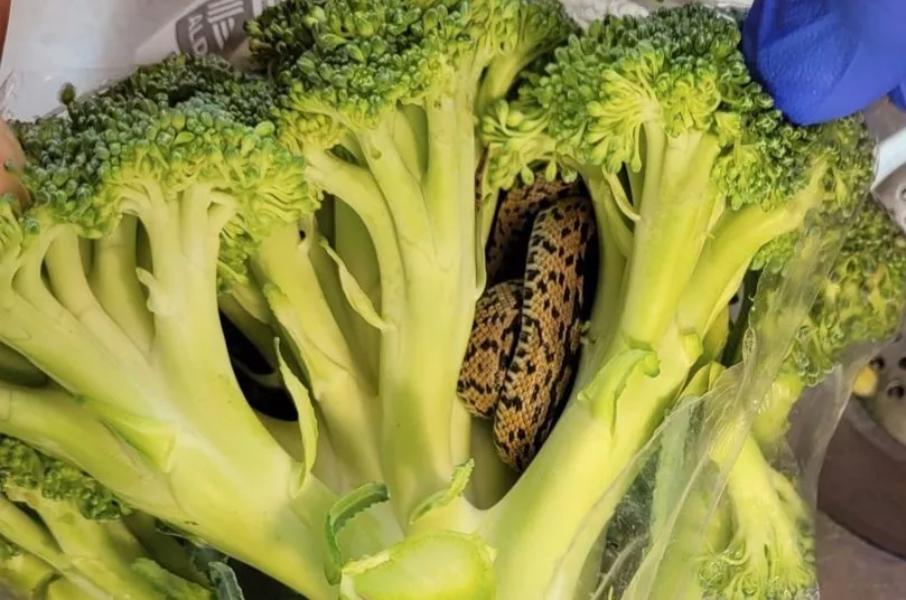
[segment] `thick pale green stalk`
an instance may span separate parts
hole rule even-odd
[[[31,386],[43,386],[47,381],[47,376],[20,354],[5,344],[0,343],[0,380]]]
[[[316,239],[308,238],[300,243],[296,227],[290,224],[272,233],[263,243],[254,261],[258,279],[268,285],[275,286],[279,291],[269,293],[273,311],[282,329],[287,333],[292,350],[305,368],[314,399],[318,401],[326,426],[338,455],[358,480],[354,483],[380,480],[379,447],[380,414],[376,395],[335,318],[308,253]]]
[[[334,207],[334,242],[335,250],[359,285],[371,301],[377,311],[381,312],[381,273],[374,245],[361,219],[345,202],[337,200]],[[351,343],[357,350],[363,367],[373,382],[377,380],[379,360],[380,332],[372,325],[367,323],[357,314],[350,314]]]
[[[13,503],[0,494],[0,535],[26,552],[40,559],[96,598],[101,598],[105,597],[104,591],[93,583],[79,571],[70,558],[63,553],[51,535],[46,529]]]
[[[468,430],[453,432],[457,380],[470,331],[476,298],[475,230],[474,159],[465,174],[464,159],[459,155],[474,145],[473,125],[464,126],[471,107],[464,99],[438,98],[426,110],[429,136],[428,167],[422,194],[431,231],[426,243],[415,244],[419,231],[405,232],[398,230],[403,224],[394,214],[402,249],[403,269],[402,288],[398,290],[382,271],[383,312],[390,326],[382,337],[380,391],[383,404],[383,439],[382,460],[394,508],[404,523],[415,505],[430,494],[447,486],[454,465],[453,448],[459,438],[468,444]],[[410,226],[417,227],[421,221],[418,217]],[[390,196],[387,203],[395,203],[398,198]]]
[[[117,490],[118,495],[129,505],[140,503],[150,512],[166,520],[180,520],[183,515],[166,484],[164,476],[152,470],[138,453],[134,453],[106,426],[63,390],[53,387],[42,389],[18,386],[2,383],[0,387],[0,432],[19,439],[47,454],[61,459],[92,473],[93,477],[109,488]]]
[[[758,206],[750,206],[725,214],[714,227],[712,234],[701,254],[698,266],[688,279],[687,291],[679,304],[679,321],[683,327],[697,331],[706,331],[717,315],[737,290],[752,259],[760,248],[769,242],[800,227],[808,211],[823,199],[821,188],[824,169],[816,168],[808,185],[781,207],[767,211]]]
[[[91,288],[98,301],[105,311],[119,326],[140,350],[147,351],[152,339],[151,319],[145,307],[146,299],[139,283],[135,277],[137,262],[136,240],[137,236],[137,219],[128,215],[123,217],[115,229],[109,234],[95,241],[93,246],[92,261],[89,278]]]
[[[360,219],[371,239],[380,272],[382,306],[386,298],[399,298],[403,288],[402,281],[404,268],[402,260],[402,245],[395,232],[395,224],[382,191],[375,179],[368,170],[339,159],[327,153],[312,151],[305,154],[308,165],[308,174],[313,183],[333,195],[352,210]]]
[[[167,205],[153,204],[139,216],[147,231],[154,263],[153,279],[148,279],[151,295],[158,294],[160,302],[153,316],[156,335],[151,361],[162,380],[163,396],[157,403],[167,409],[173,429],[170,451],[157,457],[189,522],[175,524],[208,540],[213,545],[271,575],[312,598],[326,597],[331,592],[322,572],[325,554],[322,531],[327,509],[335,498],[311,475],[302,479],[299,465],[282,450],[245,401],[232,372],[218,317],[216,287],[219,230],[209,218],[207,197],[198,190],[188,190],[180,202]],[[198,472],[207,474],[201,486]],[[197,235],[197,231],[209,231],[208,237]],[[195,234],[178,236],[181,231]]]
[[[177,538],[160,532],[157,519],[151,515],[133,510],[130,514],[121,517],[128,530],[138,539],[142,547],[155,562],[168,571],[189,581],[201,584],[206,584],[206,577],[192,561],[190,555]]]
[[[587,337],[592,343],[607,346],[612,338],[615,326],[615,316],[618,312],[621,304],[622,283],[628,257],[620,247],[618,239],[624,229],[628,236],[625,244],[627,248],[631,243],[631,234],[619,221],[614,224],[614,218],[619,219],[619,213],[614,215],[612,193],[601,175],[592,171],[582,175],[593,201],[596,221],[601,230],[597,233],[598,245],[599,267],[593,306]],[[592,353],[584,352],[581,360]]]
[[[66,255],[61,247],[52,251],[56,255],[48,269],[51,274],[52,284],[62,297],[59,302],[47,287],[41,274],[48,243],[36,243],[27,249],[13,280],[13,286],[0,301],[0,339],[69,389],[83,391],[90,389],[93,395],[114,399],[114,405],[128,406],[141,396],[145,387],[154,385],[146,365],[142,365],[141,353],[115,326],[97,305],[81,273],[79,255]],[[73,245],[71,233],[60,230],[65,245]],[[66,303],[80,311],[78,318],[69,310]],[[123,371],[109,367],[126,363]]]
[[[640,205],[635,207],[641,218],[635,223],[632,251],[626,273],[624,302],[621,308],[618,328],[621,336],[631,348],[639,344],[649,347],[656,344],[673,319],[677,304],[696,265],[707,238],[708,225],[718,196],[710,181],[712,166],[719,152],[719,143],[713,135],[691,132],[674,137],[667,137],[661,163],[646,161],[645,183]],[[659,151],[657,126],[649,125],[646,129],[647,150],[649,155]]]
[[[663,348],[674,347],[673,352],[664,352],[660,374],[653,378],[638,373],[631,376],[624,391],[616,398],[580,398],[571,403],[536,458],[500,504],[489,512],[487,527],[490,543],[500,551],[496,560],[499,588],[498,597],[504,600],[559,597],[568,598],[576,586],[579,569],[574,569],[570,580],[558,572],[567,556],[586,556],[631,483],[636,467],[633,461],[658,426],[665,408],[674,397],[695,358],[675,351],[680,342],[675,332],[664,339]],[[594,405],[599,402],[612,403],[612,417]],[[555,479],[560,485],[550,485]]]

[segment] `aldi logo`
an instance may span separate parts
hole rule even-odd
[[[177,21],[176,26],[177,43],[180,51],[197,55],[219,54],[224,55],[233,51],[241,44],[245,37],[243,24],[269,5],[276,4],[278,0],[207,0],[196,7]]]

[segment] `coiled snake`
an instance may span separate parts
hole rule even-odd
[[[587,265],[594,257],[595,222],[591,204],[578,185],[538,178],[534,184],[512,189],[501,199],[486,250],[488,287],[476,305],[476,315],[458,386],[458,392],[469,410],[476,416],[493,419],[494,440],[500,457],[509,465],[520,470],[525,468],[537,452],[558,417],[572,381],[581,338],[582,322],[590,292],[586,274],[594,271]]]

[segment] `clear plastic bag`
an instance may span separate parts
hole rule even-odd
[[[759,286],[770,291],[756,295],[742,362],[718,373],[705,394],[691,393],[677,403],[648,443],[600,503],[614,512],[590,556],[601,561],[597,579],[581,591],[581,597],[608,600],[692,600],[708,598],[815,598],[819,597],[814,539],[817,485],[825,450],[848,400],[855,376],[870,359],[875,347],[853,348],[846,357],[819,385],[805,391],[792,408],[788,434],[769,449],[753,432],[753,421],[765,408],[787,352],[839,250],[839,238],[815,235],[802,241],[795,258],[782,274],[763,277]]]

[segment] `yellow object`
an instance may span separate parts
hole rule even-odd
[[[858,396],[863,397],[871,397],[875,395],[878,383],[878,375],[874,368],[870,365],[865,367],[860,371],[855,380],[853,386],[853,393]]]

